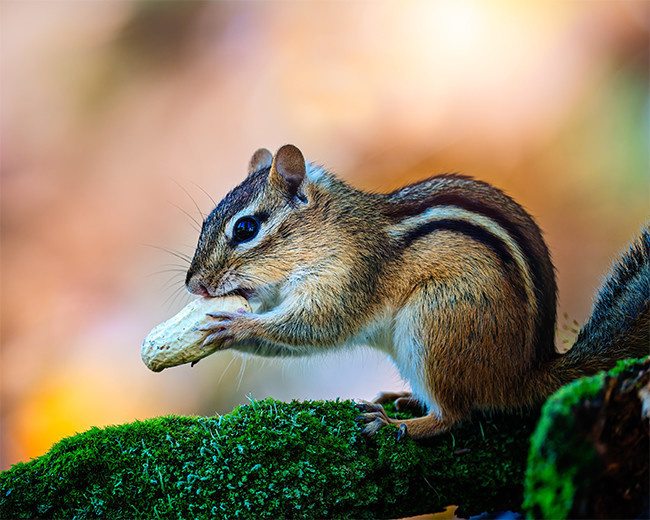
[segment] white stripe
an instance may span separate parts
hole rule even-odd
[[[389,235],[393,240],[398,240],[413,230],[427,223],[448,219],[459,220],[481,227],[500,239],[507,247],[515,260],[524,280],[524,284],[528,300],[533,308],[533,315],[538,312],[531,272],[523,253],[518,245],[503,227],[488,217],[465,209],[453,206],[434,206],[414,216],[404,219],[398,224],[391,226],[388,230]]]

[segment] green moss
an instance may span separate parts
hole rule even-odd
[[[359,414],[351,402],[302,402],[282,403],[270,399],[237,408],[227,416],[210,418],[169,416],[102,429],[95,428],[59,442],[45,455],[26,463],[20,463],[0,475],[0,517],[21,518],[242,518],[296,517],[377,518],[436,511],[455,503],[469,514],[520,507],[523,475],[529,436],[535,422],[534,414],[490,417],[482,416],[428,442],[396,441],[396,427],[386,427],[370,440],[361,436],[354,418]]]
[[[574,424],[571,409],[585,397],[593,395],[601,390],[604,379],[604,373],[593,377],[581,379],[561,389],[545,403],[537,429],[531,438],[531,446],[526,474],[526,499],[523,507],[536,518],[566,518],[572,506],[577,482],[590,469],[595,459],[590,445],[582,438],[575,436]],[[575,465],[574,457],[584,462],[579,466]]]
[[[562,388],[547,400],[542,409],[540,420],[534,433],[531,438],[525,481],[525,499],[523,505],[529,516],[535,518],[567,518],[573,507],[576,491],[589,482],[591,477],[599,473],[601,461],[590,440],[580,432],[580,427],[576,424],[580,416],[576,412],[578,407],[590,400],[599,400],[603,392],[606,379],[632,372],[641,366],[642,360],[622,360],[608,373],[602,372],[594,376],[580,379]]]

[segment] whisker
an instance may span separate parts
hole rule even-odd
[[[179,268],[174,268],[161,270],[144,275],[144,278],[147,278],[163,274],[170,273],[176,273],[183,274],[187,272],[186,268],[178,267]]]
[[[171,178],[181,189],[190,199],[193,203],[197,210],[203,221],[206,218],[196,201],[185,187],[181,185],[181,183],[175,179]]]
[[[161,289],[162,291],[166,291],[171,289],[174,288],[174,290],[179,290],[185,287],[182,279],[180,280],[175,276],[171,276],[163,285]],[[175,288],[173,287],[176,286]]]
[[[222,373],[217,383],[217,387],[220,385],[226,373],[233,363],[238,356],[233,353],[231,353],[231,359],[230,361],[222,372]]]
[[[185,215],[195,224],[192,226],[195,231],[200,232],[202,224],[202,223],[198,222],[191,214],[178,205],[169,201],[167,201],[168,204],[182,212]]]
[[[242,357],[242,363],[240,367],[239,375],[239,379],[237,387],[237,391],[239,391],[240,390],[243,379],[245,369],[247,361],[247,357]]]
[[[142,244],[143,246],[148,247],[165,252],[172,255],[177,258],[185,262],[189,265],[192,259],[187,255],[172,250],[164,247],[158,246],[151,244]]]
[[[176,289],[170,293],[169,296],[167,296],[163,302],[162,306],[167,308],[168,309],[172,308],[171,307],[170,303],[172,298],[173,298],[178,290],[179,289]]]
[[[175,303],[178,299],[183,293],[184,292],[182,287],[179,287],[173,291],[166,299],[163,303],[163,307],[164,306],[171,310],[175,305]]]
[[[172,307],[176,306],[177,302],[179,301],[182,303],[187,304],[189,301],[190,294],[185,291],[184,287],[180,287],[172,301]]]
[[[181,269],[186,270],[187,267],[185,265],[172,263],[168,263],[166,264],[161,264],[159,267],[181,268]]]
[[[191,183],[193,184],[203,192],[211,201],[214,207],[218,206],[217,205],[217,204],[211,195],[201,186],[196,183]]]
[[[258,276],[253,275],[249,274],[250,275],[245,275],[246,278],[252,281],[261,282],[261,283],[265,283],[265,280]]]
[[[257,283],[261,285],[265,285],[266,281],[259,277],[253,275],[245,274],[239,274],[238,277],[244,282],[250,282]]]

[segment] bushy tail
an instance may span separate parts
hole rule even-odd
[[[619,359],[644,356],[650,354],[650,231],[647,224],[641,234],[615,263],[597,295],[592,314],[580,332],[574,345],[567,353],[556,360],[556,376],[562,385],[577,378],[612,368]]]

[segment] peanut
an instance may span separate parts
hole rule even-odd
[[[244,298],[237,296],[229,296],[221,298],[209,298],[199,297],[191,302],[173,317],[155,327],[147,336],[141,346],[141,357],[146,366],[153,371],[158,372],[166,368],[200,360],[221,348],[218,343],[212,343],[202,348],[203,343],[209,334],[209,332],[199,330],[209,318],[205,314],[219,311],[234,312],[242,308],[250,313],[251,307]]]

